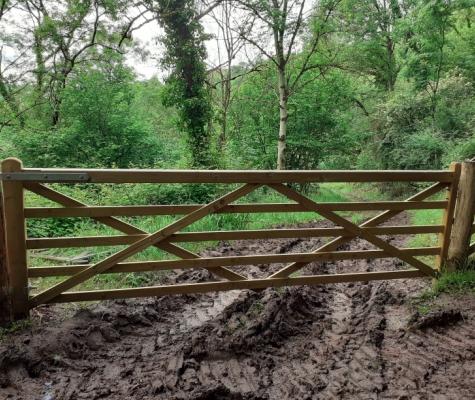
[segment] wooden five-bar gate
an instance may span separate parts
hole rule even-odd
[[[461,168],[461,163],[453,163],[449,170],[410,171],[235,171],[80,169],[40,169],[24,168],[18,159],[6,159],[2,164],[3,213],[5,261],[3,289],[4,297],[11,302],[14,318],[26,315],[30,309],[42,304],[206,292],[239,289],[256,289],[292,285],[304,285],[421,277],[437,277],[439,269],[447,259]],[[100,183],[118,184],[129,183],[197,183],[228,184],[233,186],[232,190],[207,204],[112,206],[91,206],[53,189],[49,183],[93,184]],[[403,201],[337,202],[316,202],[295,190],[291,184],[318,183],[324,182],[429,182],[433,184]],[[333,223],[335,227],[191,232],[183,230],[200,219],[215,213],[310,212],[317,214]],[[330,237],[334,239],[308,253],[265,254],[225,257],[202,257],[179,245],[183,242],[277,238],[307,238],[312,237]],[[208,282],[106,290],[71,291],[76,287],[97,274],[110,273],[153,271],[191,268],[205,268],[218,279]],[[87,217],[118,231],[119,236],[32,238],[26,236],[26,220],[30,218],[61,218],[65,217]],[[126,245],[126,247],[94,264],[38,267],[28,267],[27,251],[31,249],[102,246]],[[329,260],[366,259],[371,258],[397,258],[407,264],[408,268],[390,271],[313,275],[298,275],[299,270],[311,262]],[[402,211],[420,209],[443,209],[443,219],[439,225],[381,225]],[[398,248],[379,236],[388,235],[435,234],[439,234],[439,245],[435,247]],[[154,215],[182,215],[179,219],[154,232],[147,232],[118,217],[147,216]],[[290,200],[286,203],[235,203],[261,186],[266,186]],[[233,266],[258,265],[284,262],[284,267],[265,278],[255,279],[233,270]],[[140,261],[126,261],[152,245],[180,259]],[[29,278],[64,276],[64,280],[34,295],[29,292]],[[30,191],[59,205],[60,207],[24,207],[24,191]],[[358,225],[341,216],[338,211],[361,211],[380,210],[379,214]],[[339,251],[339,247],[357,237],[364,239],[376,248],[371,250]],[[435,269],[417,256],[436,256],[437,261]],[[442,190],[447,194],[442,200],[428,200]]]

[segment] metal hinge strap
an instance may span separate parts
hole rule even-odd
[[[7,172],[3,173],[0,173],[0,180],[5,181],[23,181],[46,182],[85,182],[89,181],[89,175],[86,173],[77,173],[63,172],[65,173],[57,172],[52,173],[30,172]]]

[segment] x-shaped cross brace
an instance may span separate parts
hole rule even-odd
[[[380,225],[379,224],[388,220],[402,211],[386,211],[358,226],[331,211],[325,209],[324,204],[319,204],[300,194],[282,184],[272,184],[271,187],[288,198],[295,201],[311,211],[315,211],[327,219],[344,228],[348,231],[349,235],[339,237],[313,251],[315,253],[331,251],[359,236],[397,258],[398,258],[417,268],[430,276],[435,276],[436,272],[433,268],[413,257],[403,253],[397,248],[393,246],[376,236],[367,232],[363,232],[361,228]],[[295,262],[283,268],[270,276],[268,278],[284,278],[304,267],[309,263],[301,262]],[[445,183],[438,183],[407,199],[406,201],[413,201],[422,200],[433,195],[447,186]]]
[[[151,246],[165,243],[168,252],[177,248],[186,252],[187,251],[167,242],[168,238],[175,233],[202,218],[217,211],[232,202],[248,194],[261,185],[258,184],[247,184],[207,204],[161,229],[151,234],[144,238],[138,240],[126,248],[116,253],[46,290],[42,292],[30,299],[30,306],[34,307],[40,304],[47,302],[63,292],[70,289],[97,274],[102,273],[121,261]],[[34,191],[39,194],[44,195],[44,191],[37,188],[50,189],[40,185],[24,185],[28,189]],[[247,279],[231,271],[221,267],[220,270],[236,280],[236,276],[241,280]],[[96,220],[106,223],[102,220],[110,217],[100,217]],[[128,229],[138,229],[130,225]],[[110,218],[107,223],[110,227]],[[114,218],[119,223],[124,223]],[[50,191],[50,198],[53,197]],[[138,233],[145,233],[142,230]]]

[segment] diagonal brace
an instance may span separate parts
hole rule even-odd
[[[362,227],[372,227],[380,225],[380,224],[389,220],[404,211],[394,210],[387,210],[366,221],[359,226]],[[405,201],[417,201],[424,200],[432,196],[448,186],[448,183],[437,183],[406,199]],[[339,247],[355,238],[355,235],[349,236],[341,236],[336,238],[314,250],[313,253],[329,251],[334,251]],[[287,277],[307,265],[307,262],[294,262],[271,275],[269,278],[280,278]]]
[[[342,227],[348,231],[350,235],[360,237],[364,239],[383,250],[394,257],[398,258],[415,267],[429,276],[436,276],[437,271],[414,257],[403,253],[401,250],[369,232],[365,231],[359,226],[341,217],[334,212],[327,210],[322,206],[310,199],[298,193],[294,190],[282,184],[273,184],[269,186],[288,198],[297,202],[309,210],[317,212],[325,218]]]
[[[261,185],[258,184],[247,184],[217,199],[189,214],[148,236],[135,242],[128,247],[112,255],[84,270],[48,289],[42,292],[30,299],[30,306],[34,307],[40,304],[48,302],[63,292],[68,290],[90,278],[109,269],[113,266],[127,258],[134,255],[155,244],[165,240],[171,235],[210,214],[215,212],[230,203],[248,194]]]
[[[62,205],[66,207],[88,207],[88,205],[59,192],[41,184],[35,183],[24,183],[25,188],[43,197]],[[147,234],[149,233],[117,218],[113,217],[90,217],[96,221],[126,234],[132,235],[137,234]],[[153,245],[158,248],[181,258],[188,259],[202,258],[197,254],[165,240],[161,242]],[[216,269],[207,269],[212,273],[220,277],[230,280],[244,280],[247,278],[225,267],[221,267]]]

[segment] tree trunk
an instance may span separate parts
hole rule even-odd
[[[223,150],[225,148],[227,137],[227,109],[223,109],[222,116],[221,127],[221,131],[218,140],[218,144],[219,150]]]
[[[8,105],[15,119],[17,119],[20,126],[22,129],[25,125],[25,120],[20,110],[20,108],[16,100],[11,93],[0,71],[0,95]]]
[[[286,135],[287,130],[288,112],[287,106],[288,98],[288,90],[287,83],[285,77],[285,70],[279,68],[278,72],[279,88],[279,108],[280,112],[278,144],[277,155],[277,169],[281,170],[285,169]]]

